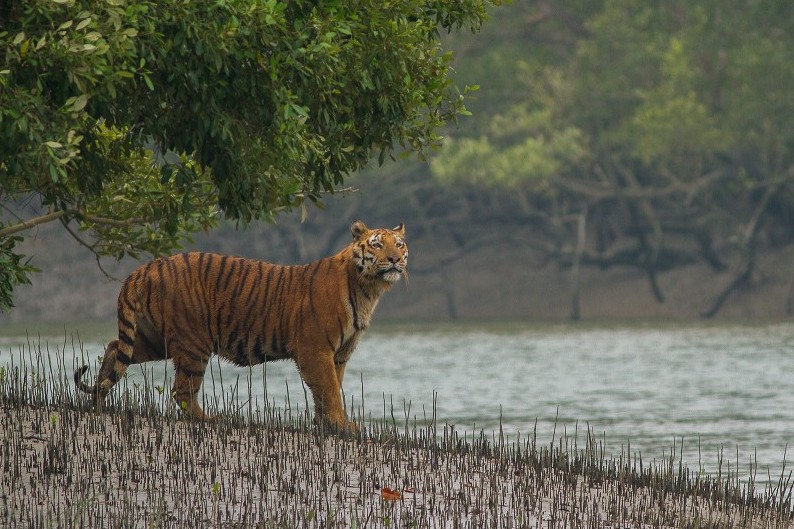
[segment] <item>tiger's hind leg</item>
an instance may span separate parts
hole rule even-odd
[[[74,379],[78,389],[91,395],[96,399],[97,403],[101,403],[115,384],[124,374],[128,365],[141,363],[149,361],[165,359],[165,350],[163,341],[158,338],[153,339],[143,334],[140,329],[136,331],[131,358],[122,357],[123,361],[119,362],[119,356],[120,344],[119,340],[113,340],[107,345],[100,369],[97,375],[97,383],[91,387],[80,380],[89,367],[84,365],[74,372]]]
[[[125,374],[128,366],[134,362],[136,341],[138,343],[138,352],[142,358],[150,355],[143,340],[136,340],[141,331],[136,329],[137,319],[134,302],[130,300],[131,279],[132,275],[125,283],[119,296],[118,311],[118,339],[111,342],[107,347],[96,383],[93,387],[81,385],[78,378],[87,370],[87,366],[81,367],[75,374],[75,381],[80,389],[93,395],[98,401],[102,401],[112,388]]]
[[[194,418],[200,420],[212,420],[213,417],[205,413],[199,404],[197,396],[201,386],[209,359],[209,354],[199,354],[186,350],[180,344],[174,343],[169,347],[169,355],[173,360],[175,371],[175,378],[171,395],[181,409]]]
[[[89,368],[86,364],[77,369],[74,374],[74,380],[78,389],[93,396],[100,403],[108,393],[109,389],[100,383],[110,377],[116,362],[118,346],[118,340],[112,340],[106,347],[99,373],[97,376],[97,384],[90,386],[81,381],[83,375]]]

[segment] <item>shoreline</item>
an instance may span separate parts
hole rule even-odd
[[[303,419],[296,422],[270,411],[260,423],[224,416],[212,423],[199,423],[117,402],[105,413],[96,413],[77,401],[30,405],[7,381],[0,390],[0,467],[4,469],[0,484],[0,526],[17,527],[443,527],[794,527],[790,485],[765,493],[743,491],[732,477],[704,478],[676,465],[648,469],[635,459],[604,460],[595,443],[578,450],[559,439],[557,446],[536,446],[533,441],[502,446],[498,439],[462,439],[445,428],[440,441],[427,429],[400,432],[376,426],[368,428],[368,436],[348,439],[322,434]]]

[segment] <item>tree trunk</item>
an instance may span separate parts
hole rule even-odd
[[[579,215],[577,221],[577,242],[571,274],[572,288],[572,311],[570,317],[572,321],[578,321],[581,319],[580,298],[580,272],[582,256],[584,252],[586,240],[586,229],[587,207],[586,205],[583,210]]]
[[[755,268],[755,257],[757,242],[757,237],[760,231],[764,214],[771,199],[780,189],[780,185],[772,185],[767,188],[748,225],[742,241],[742,248],[745,256],[742,264],[737,274],[728,286],[717,298],[710,309],[704,312],[701,316],[704,318],[712,318],[717,314],[731,293],[740,287],[749,283]]]

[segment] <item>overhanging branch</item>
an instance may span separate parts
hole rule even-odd
[[[0,230],[0,238],[1,238],[13,235],[19,232],[34,228],[35,226],[57,220],[65,216],[70,213],[68,210],[59,210],[27,220],[23,221],[15,225],[9,226]]]
[[[146,223],[145,219],[139,218],[120,220],[97,216],[90,215],[78,210],[68,209],[70,210],[58,210],[27,220],[22,221],[17,224],[0,229],[0,238],[7,237],[26,230],[31,229],[39,225],[61,219],[66,216],[73,216],[85,221],[97,224],[118,227],[127,227]]]

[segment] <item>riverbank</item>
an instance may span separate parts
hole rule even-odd
[[[29,375],[5,371],[0,379],[0,525],[7,527],[552,527],[793,527],[790,481],[760,492],[730,476],[707,477],[690,472],[679,460],[651,466],[634,456],[607,459],[593,435],[582,448],[562,438],[540,447],[532,438],[507,441],[495,433],[463,436],[440,424],[402,432],[388,425],[369,424],[366,435],[351,440],[323,434],[305,418],[291,418],[276,410],[222,416],[213,423],[196,423],[156,409],[132,392],[112,399],[108,411],[96,413],[64,386],[46,389]]]
[[[501,237],[487,236],[491,228],[475,226],[480,231],[474,239],[483,241],[464,251],[453,241],[430,230],[415,230],[410,218],[406,219],[411,252],[410,283],[397,285],[380,303],[374,322],[504,321],[567,322],[572,317],[573,280],[570,269],[546,263],[546,258],[528,245],[534,234],[531,226],[503,233]],[[741,254],[727,259],[728,267],[718,272],[702,261],[668,270],[660,270],[655,277],[661,300],[655,296],[646,271],[634,267],[583,265],[580,271],[578,297],[582,322],[635,321],[700,321],[734,281],[742,263]],[[0,322],[27,322],[114,321],[121,282],[139,262],[127,259],[120,263],[106,257],[99,269],[95,255],[70,240],[58,236],[60,226],[41,227],[38,239],[25,241],[24,252],[33,257],[32,264],[43,271],[32,276],[33,284],[20,286],[15,293],[15,309],[0,316]],[[315,222],[314,228],[283,219],[295,232],[290,238],[274,226],[256,226],[245,232],[219,231],[201,238],[185,249],[222,252],[283,263],[307,262],[340,250],[349,240],[348,222]],[[715,318],[724,321],[758,321],[790,319],[794,308],[794,275],[789,263],[794,262],[794,243],[771,250],[758,250],[754,271],[742,286],[731,291]],[[288,250],[299,242],[307,250],[298,255]]]

